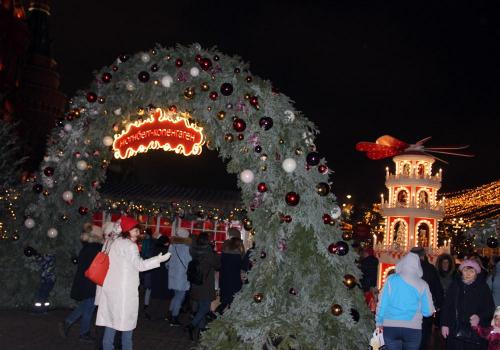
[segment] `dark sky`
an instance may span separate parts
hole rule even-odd
[[[469,144],[476,157],[472,159],[448,158],[450,165],[440,164],[444,172],[443,192],[473,187],[499,178],[500,123],[496,122],[500,111],[500,21],[494,1],[286,1],[151,1],[102,0],[68,1],[53,1],[51,25],[54,57],[59,62],[63,91],[70,96],[78,89],[85,89],[92,78],[91,71],[112,63],[119,53],[133,53],[150,49],[157,43],[167,46],[197,42],[204,47],[217,46],[223,53],[240,56],[250,63],[252,73],[271,80],[284,93],[296,102],[295,107],[316,123],[321,133],[316,141],[320,152],[334,171],[334,192],[341,198],[351,192],[356,201],[376,202],[384,186],[384,168],[388,162],[370,160],[353,149],[357,141],[372,141],[384,134],[389,134],[411,143],[428,136],[434,136],[429,145]],[[213,157],[207,154],[200,159],[178,160],[174,157],[151,154],[127,162],[139,168],[149,167],[148,173],[162,174],[163,182],[187,181],[202,187],[235,187],[235,180],[225,175],[223,163],[214,171],[216,176],[191,178],[205,169]]]

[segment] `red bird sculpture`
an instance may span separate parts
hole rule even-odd
[[[415,152],[425,154],[445,163],[448,163],[431,153],[435,153],[467,157],[474,157],[474,155],[468,152],[463,150],[469,147],[468,145],[460,146],[427,147],[423,144],[432,138],[430,137],[425,138],[413,144],[409,144],[389,135],[385,135],[378,138],[375,143],[371,142],[358,142],[356,145],[356,150],[366,152],[369,159],[376,160],[391,157],[401,154]]]

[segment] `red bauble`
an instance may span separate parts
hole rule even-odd
[[[295,192],[289,192],[288,194],[287,192],[285,199],[287,204],[291,206],[295,206],[299,203],[300,199],[300,196]]]
[[[198,63],[200,63],[202,59],[202,56],[200,54],[196,54],[195,57],[195,61]]]
[[[112,75],[108,72],[104,72],[106,73],[103,73],[101,78],[103,83],[109,83],[111,81]]]
[[[87,214],[89,210],[88,208],[84,207],[79,207],[78,211],[82,216]]]
[[[240,68],[235,68],[234,71],[234,73],[239,74],[241,72]]]
[[[265,259],[267,255],[266,252],[262,251],[260,255],[261,260],[262,259]]]
[[[292,221],[292,217],[290,215],[286,215],[283,217],[283,221],[287,223],[293,222]]]
[[[37,193],[41,193],[43,190],[43,186],[40,184],[37,184],[33,185],[33,192]]]
[[[239,118],[236,118],[233,122],[233,127],[235,131],[239,132],[243,132],[246,128],[246,124],[244,120]]]
[[[259,104],[258,97],[256,96],[251,96],[249,99],[249,103],[254,107],[258,108]]]
[[[334,243],[333,243],[328,246],[328,250],[331,254],[335,254],[337,250],[337,245]]]
[[[322,164],[318,166],[318,171],[322,174],[326,173],[328,171],[328,167],[326,165]]]
[[[113,66],[112,69],[112,70],[116,72],[118,69],[118,67],[117,66]]]
[[[262,193],[267,191],[267,185],[264,183],[262,182],[258,184],[257,188],[258,192]]]
[[[176,67],[182,67],[183,63],[184,62],[180,59],[176,59],[175,63]]]
[[[211,93],[210,91],[209,97],[210,99],[215,101],[215,99],[216,101],[218,97],[218,93],[214,91],[212,91]]]
[[[173,113],[177,113],[177,109],[176,105],[172,105],[168,107],[169,111]]]
[[[325,224],[329,224],[332,219],[330,215],[325,213],[325,215],[324,213],[322,218],[323,218],[324,225]]]
[[[200,62],[199,63],[202,70],[207,71],[212,68],[212,63],[210,59],[206,58],[202,58]]]
[[[97,101],[97,95],[93,92],[88,92],[86,96],[86,98],[89,103],[93,103]]]
[[[251,81],[253,80],[251,76],[247,76],[245,79],[247,83],[253,82]]]
[[[298,293],[297,289],[295,288],[290,288],[289,291],[290,294],[296,296]]]
[[[49,177],[53,176],[54,172],[55,171],[53,167],[46,167],[44,170],[44,174],[48,177]]]

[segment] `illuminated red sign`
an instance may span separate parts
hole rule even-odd
[[[125,159],[136,155],[139,153],[144,153],[151,149],[162,149],[166,151],[173,151],[187,156],[192,155],[199,155],[202,151],[202,146],[205,140],[202,132],[203,128],[190,124],[186,114],[182,115],[177,113],[164,111],[158,107],[146,120],[133,122],[127,125],[126,129],[119,134],[114,135],[113,149],[115,158]]]

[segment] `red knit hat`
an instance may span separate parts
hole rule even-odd
[[[120,221],[122,232],[127,232],[139,225],[139,222],[132,218],[128,216],[121,216]]]

